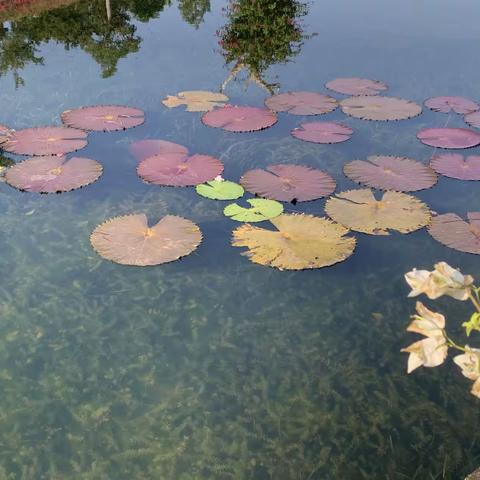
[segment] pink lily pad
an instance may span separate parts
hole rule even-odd
[[[420,130],[417,134],[417,138],[423,143],[427,145],[439,148],[454,149],[460,149],[473,147],[480,144],[480,133],[471,130],[460,128],[427,128]]]
[[[306,166],[300,165],[279,164],[267,166],[265,170],[259,169],[250,170],[243,175],[240,182],[247,191],[268,199],[280,201],[292,202],[296,201],[300,202],[313,200],[330,195],[335,189],[336,184],[333,178],[323,171]]]
[[[296,138],[309,142],[324,144],[329,144],[340,143],[349,140],[354,131],[347,126],[334,122],[308,122],[306,123],[302,123],[299,127],[292,130],[291,135]]]
[[[224,167],[221,161],[211,156],[195,154],[197,155],[188,156],[187,154],[168,153],[166,154],[156,155],[145,159],[140,162],[137,168],[137,173],[144,181],[158,185],[183,187],[201,184],[214,179],[223,172]]]
[[[326,83],[326,87],[329,89],[342,94],[355,96],[366,95],[377,95],[383,91],[387,90],[388,86],[384,83],[379,81],[355,77],[350,78],[339,78]]]
[[[295,115],[314,115],[325,114],[335,110],[338,106],[337,100],[333,97],[318,93],[312,92],[305,92],[290,92],[278,94],[266,99],[265,104],[269,109],[275,112],[286,112]]]
[[[181,145],[169,141],[153,139],[147,139],[135,142],[130,145],[129,150],[130,152],[139,162],[149,157],[165,154],[177,154],[188,155],[188,149]]]
[[[463,252],[475,254],[480,254],[480,212],[468,212],[466,221],[456,214],[451,213],[440,215],[433,217],[431,223],[428,227],[428,231],[433,238],[447,247]]]
[[[11,129],[5,126],[0,124],[0,144],[1,144],[8,140],[8,136],[12,133]]]
[[[445,154],[436,155],[432,157],[430,165],[436,172],[447,177],[463,180],[480,180],[480,156],[472,155],[465,157],[463,155],[456,153],[443,153]]]
[[[82,130],[65,127],[43,127],[39,128],[30,128],[16,131],[11,134],[6,142],[2,146],[3,149],[9,152],[21,155],[33,155],[37,156],[52,155],[59,155],[79,150],[87,145],[87,133]]]
[[[211,127],[220,128],[232,132],[250,132],[265,129],[272,126],[277,122],[277,118],[275,114],[269,110],[261,108],[226,105],[226,106],[207,112],[202,116],[202,122],[206,125]]]
[[[144,113],[141,109],[115,105],[98,105],[100,106],[83,107],[78,109],[64,111],[61,116],[63,123],[71,127],[94,131],[117,131],[138,126],[144,123]]]
[[[103,169],[100,163],[91,159],[79,157],[74,157],[68,160],[62,156],[45,156],[41,157],[34,157],[14,165],[8,169],[5,175],[5,179],[8,184],[20,190],[25,191],[41,193],[56,193],[65,192],[83,187],[94,182],[101,176]]]
[[[476,111],[465,115],[464,119],[466,123],[473,127],[480,128],[480,111]]]
[[[465,114],[469,113],[474,112],[480,109],[479,105],[473,101],[463,97],[457,96],[437,96],[429,99],[425,101],[425,106],[432,110],[436,112],[447,113],[454,112],[458,114]]]
[[[392,190],[402,192],[416,191],[431,188],[437,181],[437,175],[430,167],[412,159],[403,157],[389,156],[369,156],[366,161],[362,160],[355,160],[345,165],[344,170],[345,175],[352,180],[366,185],[372,188],[376,188],[384,190]]]

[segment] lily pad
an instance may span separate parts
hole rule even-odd
[[[110,219],[98,226],[93,232],[90,238],[91,243],[95,251],[104,258],[113,262],[125,265],[140,266],[149,266],[162,264],[177,260],[191,253],[198,248],[202,240],[202,233],[196,224],[189,220],[181,217],[168,215],[162,218],[156,225],[149,227],[146,215],[142,214],[136,214],[117,217]]]
[[[144,112],[140,109],[116,105],[99,105],[97,106],[90,106],[72,110],[68,110],[62,113],[61,117],[64,124],[70,127],[93,131],[117,131],[135,127],[144,123]]]
[[[355,249],[356,241],[354,237],[346,236],[349,230],[324,217],[316,217],[311,215],[295,214],[283,214],[270,221],[277,230],[273,231],[248,224],[238,227],[233,233],[232,245],[238,247],[248,247],[247,251],[243,253],[253,262],[259,264],[285,270],[299,270],[326,267],[342,261],[349,257]]]
[[[389,156],[369,156],[366,161],[360,160],[356,160],[349,163],[344,167],[344,172],[346,176],[356,182],[364,184],[370,187],[385,190],[406,191],[404,192],[415,191],[431,188],[437,181],[437,175],[431,168],[415,160],[403,157]]]
[[[280,201],[292,202],[296,201],[301,202],[314,200],[331,194],[335,189],[336,184],[333,178],[323,171],[306,166],[300,165],[279,164],[267,166],[265,170],[259,169],[250,170],[243,175],[240,182],[246,190],[254,194],[270,199]]]
[[[237,203],[231,204],[225,207],[224,212],[225,216],[232,218],[234,220],[242,222],[258,222],[268,220],[276,217],[283,213],[283,205],[277,201],[262,199],[248,199],[247,201],[251,206],[250,208],[246,208],[239,205]]]
[[[9,135],[12,133],[13,133],[12,130],[5,126],[0,124],[0,144],[1,144],[8,140]]]
[[[21,155],[34,155],[38,156],[51,155],[59,155],[79,150],[87,145],[87,133],[82,130],[65,127],[42,127],[38,128],[31,128],[15,131],[9,135],[7,141],[2,144],[2,148],[9,152]]]
[[[298,91],[299,92],[290,92],[274,95],[266,99],[265,104],[269,109],[275,112],[286,112],[295,115],[316,115],[325,114],[331,112],[337,108],[338,104],[336,99],[330,96],[318,93]]]
[[[348,95],[356,96],[365,95],[376,95],[388,89],[388,86],[384,83],[380,81],[367,79],[363,78],[354,77],[350,78],[338,78],[325,84],[327,88],[336,92]]]
[[[56,193],[65,192],[80,188],[95,182],[101,176],[103,169],[101,164],[94,160],[80,157],[74,157],[68,160],[62,156],[45,156],[43,157],[35,157],[16,164],[8,169],[5,175],[6,183],[20,190],[25,191],[41,193]]]
[[[447,113],[454,112],[458,114],[467,114],[479,110],[480,106],[475,102],[466,98],[458,96],[437,96],[429,99],[425,101],[425,106],[432,110],[436,112]]]
[[[430,225],[427,230],[433,238],[447,247],[463,252],[475,254],[480,254],[480,212],[469,212],[467,215],[467,220],[462,219],[459,215],[452,213],[443,214],[433,217]]]
[[[466,123],[473,127],[480,128],[480,113],[479,111],[475,111],[464,116],[464,119]]]
[[[168,141],[156,139],[145,139],[147,140],[142,140],[132,143],[129,148],[130,153],[136,158],[138,162],[152,156],[164,154],[177,154],[188,155],[188,149],[182,145],[181,145]]]
[[[352,129],[344,125],[334,122],[308,122],[306,123],[302,123],[299,127],[292,130],[291,135],[296,138],[304,141],[322,144],[329,144],[340,143],[349,140],[353,133]]]
[[[166,107],[171,108],[177,107],[181,105],[186,105],[186,111],[191,112],[204,112],[212,110],[216,107],[223,106],[229,99],[227,96],[221,93],[208,91],[199,90],[197,91],[188,91],[180,92],[175,96],[167,96],[162,102]]]
[[[421,106],[412,101],[393,97],[371,96],[355,96],[344,99],[340,102],[340,106],[345,114],[359,119],[381,121],[392,121],[408,119],[418,116],[422,111]]]
[[[430,167],[438,173],[447,177],[463,180],[480,180],[480,156],[472,155],[465,157],[461,154],[455,153],[445,153],[432,156]]]
[[[384,193],[381,200],[376,200],[371,189],[361,189],[342,192],[327,200],[325,208],[327,215],[337,222],[352,230],[373,235],[388,235],[390,230],[406,233],[412,232],[428,225],[430,218],[430,212],[427,206],[414,196],[398,192],[388,191]]]
[[[476,131],[460,128],[427,128],[420,130],[417,134],[417,138],[423,143],[433,147],[449,149],[461,149],[473,147],[480,144],[480,133],[474,132]]]
[[[196,192],[200,195],[207,198],[217,200],[233,200],[242,197],[244,194],[244,188],[237,183],[225,180],[215,179],[196,186]]]
[[[223,107],[218,108],[206,113],[202,117],[202,122],[206,125],[211,127],[220,128],[232,132],[251,132],[269,128],[277,122],[277,118],[275,114],[269,110],[255,107],[246,107],[227,105]]]
[[[137,168],[137,173],[144,181],[158,185],[184,187],[197,185],[213,179],[222,173],[224,167],[221,161],[208,155],[194,155],[190,156],[183,154],[175,154],[171,153],[152,156],[141,161]]]

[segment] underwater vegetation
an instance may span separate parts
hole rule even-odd
[[[5,280],[0,290],[0,479],[107,480],[114,479],[219,480],[460,479],[480,465],[479,407],[455,364],[407,376],[398,352],[405,344],[404,326],[409,307],[397,299],[405,287],[400,275],[418,261],[433,263],[439,254],[459,260],[463,271],[473,258],[458,252],[475,248],[475,213],[463,220],[463,209],[480,201],[474,183],[447,179],[478,180],[478,156],[427,150],[404,125],[422,107],[417,103],[384,96],[388,86],[381,81],[352,77],[326,83],[332,93],[286,91],[268,98],[265,105],[244,105],[240,96],[231,106],[225,93],[189,89],[156,102],[172,128],[160,136],[151,109],[105,105],[69,110],[63,116],[66,127],[38,127],[22,130],[0,129],[3,146],[14,155],[28,153],[32,158],[6,157],[2,165],[6,183],[0,185],[1,245],[0,270]],[[237,31],[270,6],[280,7],[271,32],[286,32],[284,40],[271,39],[279,48],[296,41],[297,22],[284,21],[303,14],[297,2],[232,2],[227,14],[232,22],[245,13]],[[475,102],[459,99],[431,102],[435,117],[461,123]],[[304,115],[329,115],[336,120],[351,107],[331,95],[353,95],[361,118],[343,117],[341,122],[305,122]],[[463,234],[444,240],[453,250],[431,240],[448,232],[452,214]],[[446,318],[470,313],[465,304],[440,303]],[[434,141],[460,145],[450,132],[441,131]],[[379,129],[372,116],[379,120],[406,120]],[[191,15],[202,15],[207,3],[197,1]],[[72,152],[81,148],[92,148],[91,159]],[[368,142],[371,153],[358,155],[358,145]],[[445,196],[446,181],[461,194]],[[460,325],[452,325],[452,339],[464,331]],[[416,116],[422,129],[433,118]],[[278,54],[275,61],[288,61],[289,55]],[[304,130],[311,138],[288,134]],[[253,24],[252,35],[260,35],[260,27]],[[297,271],[333,265],[320,271]],[[272,50],[261,44],[266,59]],[[365,101],[366,92],[378,98]]]

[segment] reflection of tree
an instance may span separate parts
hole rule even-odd
[[[43,60],[37,53],[39,47],[43,42],[54,41],[63,44],[65,49],[80,48],[89,53],[101,67],[103,77],[108,77],[114,74],[119,60],[129,54],[139,51],[141,39],[136,33],[135,20],[146,21],[156,17],[167,6],[171,5],[171,0],[79,0],[70,5],[48,10],[33,16],[18,17],[10,22],[4,22],[4,27],[0,31],[0,76],[12,71],[17,86],[23,84],[19,71],[30,63],[41,64]],[[204,15],[210,8],[210,0],[179,0],[179,7],[185,20],[198,27]]]
[[[250,80],[254,81],[271,93],[277,88],[277,84],[268,83],[263,79],[263,75],[267,68],[273,64],[286,62],[292,57],[298,54],[305,37],[298,20],[307,13],[306,5],[297,0],[232,0],[227,11],[229,22],[219,33],[221,38],[219,42],[223,50],[223,54],[227,63],[235,62],[230,74],[222,86],[222,90],[242,70],[247,70]]]
[[[188,23],[198,28],[198,27],[203,20],[204,14],[210,11],[210,0],[178,0],[178,7],[181,13],[184,20]]]

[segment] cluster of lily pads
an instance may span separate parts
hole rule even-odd
[[[224,208],[225,215],[237,221],[249,222],[233,230],[232,246],[247,247],[246,254],[253,262],[282,269],[297,270],[329,266],[348,258],[355,250],[356,239],[348,234],[353,231],[376,235],[388,235],[390,231],[408,233],[427,226],[433,238],[450,247],[461,251],[480,254],[480,212],[469,213],[467,222],[454,213],[432,216],[427,205],[409,193],[433,187],[437,181],[437,174],[464,180],[480,180],[480,157],[448,153],[434,154],[429,166],[409,158],[377,155],[348,163],[344,168],[346,177],[369,188],[350,190],[334,194],[336,182],[328,173],[305,165],[279,164],[245,172],[238,183],[221,178],[224,166],[221,161],[209,155],[191,154],[184,146],[158,139],[137,141],[130,146],[130,152],[138,159],[137,174],[145,182],[161,186],[194,187],[199,195],[215,200],[231,201],[242,197],[246,191],[256,196],[247,200],[249,209],[232,202]],[[131,107],[103,105],[65,111],[61,117],[65,127],[32,128],[17,131],[0,127],[0,147],[9,152],[32,157],[9,168],[5,175],[6,183],[20,190],[42,193],[59,193],[86,186],[102,176],[102,166],[97,161],[81,157],[66,158],[66,154],[83,148],[87,143],[87,131],[120,131],[144,123],[144,111]],[[389,87],[381,81],[357,78],[340,78],[327,83],[327,89],[349,96],[340,101],[329,95],[313,92],[290,92],[273,95],[265,101],[265,108],[229,105],[225,94],[205,91],[186,91],[164,99],[163,104],[169,108],[185,105],[188,112],[203,112],[202,124],[232,132],[251,132],[268,128],[276,123],[280,112],[296,115],[322,115],[333,111],[339,106],[346,115],[365,120],[382,121],[404,120],[420,115],[422,107],[413,101],[379,95]],[[168,215],[151,228],[144,213],[111,218],[97,227],[91,235],[92,246],[102,257],[121,264],[143,266],[170,262],[193,252],[202,242],[202,233],[196,224],[184,218]],[[461,149],[480,145],[480,134],[470,128],[425,128],[416,135],[423,143],[438,148]],[[354,131],[338,122],[312,121],[301,124],[291,132],[292,136],[303,141],[325,144],[347,141]],[[461,97],[435,97],[424,102],[427,107],[437,112],[462,114],[469,125],[480,128],[480,105]],[[282,202],[302,202],[314,200],[328,196],[325,208],[326,217],[284,213]],[[258,227],[251,224],[269,220],[276,230]],[[382,198],[377,200],[372,189],[385,190]]]

